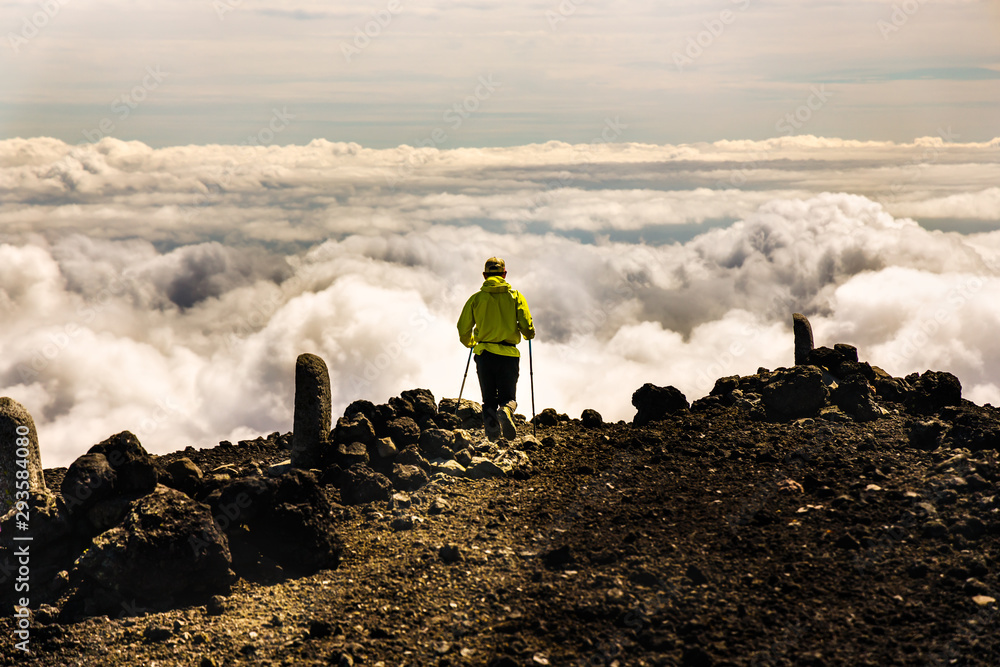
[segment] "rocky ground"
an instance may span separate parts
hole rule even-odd
[[[710,399],[671,408],[641,426],[543,415],[534,440],[522,419],[516,444],[532,462],[520,474],[474,480],[435,473],[421,488],[386,500],[346,504],[335,482],[322,483],[344,549],[339,566],[300,577],[277,570],[237,580],[230,595],[154,613],[126,603],[118,612],[68,622],[57,607],[43,607],[33,618],[30,656],[14,649],[14,618],[0,622],[0,665],[477,665],[1000,665],[997,594],[1000,589],[1000,466],[996,451],[1000,424],[991,408],[935,398],[940,377],[894,379],[908,394],[866,405],[864,419],[833,408],[828,380],[825,405],[805,408],[814,416],[795,416],[751,390],[771,375],[721,380]],[[288,457],[287,437],[273,437],[236,445],[177,452],[201,468],[267,466]],[[478,432],[472,432],[476,452],[496,454]],[[62,470],[45,471],[50,488],[58,488]]]

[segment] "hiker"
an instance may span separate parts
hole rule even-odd
[[[516,407],[516,388],[519,372],[519,352],[516,346],[522,337],[533,340],[535,333],[528,305],[523,295],[511,287],[505,280],[507,274],[504,259],[492,257],[486,261],[483,276],[485,280],[480,289],[467,300],[457,324],[460,340],[465,347],[473,347],[482,396],[484,425],[489,440],[496,440],[501,434],[505,440],[513,440],[516,436],[513,414]]]

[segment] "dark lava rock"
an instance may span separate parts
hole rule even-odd
[[[950,429],[949,425],[939,419],[934,418],[922,421],[918,421],[912,424],[908,432],[908,439],[910,444],[917,449],[926,450],[933,450],[940,446],[945,436]]]
[[[333,433],[333,442],[337,444],[347,444],[359,442],[365,445],[373,445],[377,440],[374,427],[369,419],[363,414],[356,414],[350,417],[343,417],[339,419]]]
[[[602,426],[604,422],[600,413],[592,409],[585,409],[583,412],[581,417],[582,425],[587,428],[594,428]]]
[[[453,455],[453,450],[455,442],[454,432],[441,429],[427,429],[422,432],[419,437],[419,448],[421,455],[430,460],[438,458],[451,458]],[[443,453],[443,449],[447,449],[447,454]]]
[[[947,406],[957,406],[961,404],[961,396],[962,390],[960,381],[953,374],[945,372],[927,371],[918,377],[914,375],[906,377],[912,388],[905,400],[905,405],[908,412],[917,415],[932,415]]]
[[[559,422],[559,416],[555,409],[551,408],[545,408],[534,417],[533,423],[538,426],[549,426],[547,427],[556,426]]]
[[[294,467],[308,469],[322,465],[330,430],[332,415],[330,380],[328,368],[324,360],[316,355],[305,353],[297,358],[295,369],[295,388],[291,460]]]
[[[391,438],[398,448],[403,449],[409,446],[418,444],[420,437],[420,429],[416,422],[410,417],[405,416],[394,419],[388,423],[386,428],[388,437]]]
[[[343,468],[347,468],[355,464],[368,464],[370,459],[368,447],[362,442],[338,443],[335,448],[335,462]]]
[[[386,501],[391,498],[393,487],[391,482],[385,475],[376,472],[364,464],[356,464],[345,470],[341,478],[340,488],[342,500],[345,504],[351,505],[367,503],[377,501]]]
[[[229,536],[234,566],[238,573],[250,576],[259,576],[268,571],[268,563],[274,563],[292,574],[311,574],[321,569],[334,568],[339,564],[342,546],[332,515],[333,509],[315,475],[309,471],[293,469],[277,478],[246,477],[232,481],[222,489],[214,504],[216,522]]]
[[[883,415],[882,411],[875,402],[874,389],[870,383],[861,374],[854,374],[839,383],[832,395],[833,402],[845,412],[853,417],[858,421],[871,421]]]
[[[809,358],[814,346],[814,341],[811,326],[808,320],[803,314],[797,313],[793,313],[794,361],[794,365],[801,365],[809,363]]]
[[[664,419],[668,414],[672,414],[689,408],[689,404],[684,394],[673,386],[661,387],[647,383],[634,392],[632,396],[632,404],[638,410],[633,420],[633,426],[642,426]]]
[[[32,416],[20,403],[8,397],[1,397],[0,402],[0,445],[0,489],[8,490],[17,488],[15,474],[19,467],[19,461],[25,461],[27,466],[29,489],[37,493],[45,493],[47,489],[41,461],[37,433]],[[4,501],[0,508],[0,515],[5,514],[14,503]],[[27,456],[19,456],[19,449]]]
[[[136,501],[122,524],[95,537],[91,545],[77,560],[70,577],[75,589],[67,608],[89,614],[118,613],[126,603],[157,609],[168,607],[175,603],[202,603],[213,594],[228,592],[234,578],[230,568],[231,560],[226,537],[215,524],[206,506],[173,489],[160,485],[150,494]]]
[[[420,468],[425,472],[429,474],[431,469],[429,461],[423,457],[417,447],[410,447],[398,453],[394,460],[394,464],[416,466]]]
[[[392,476],[392,484],[395,489],[401,491],[414,491],[425,485],[429,480],[427,473],[421,468],[415,465],[401,465],[397,463],[393,465]]]
[[[179,490],[193,498],[197,497],[203,486],[203,472],[190,458],[182,457],[168,464],[165,469],[165,474],[161,482],[165,485]]]
[[[772,419],[787,420],[815,416],[826,401],[829,392],[823,382],[822,371],[813,366],[798,366],[790,369],[777,369],[763,389],[762,395],[768,414]]]
[[[122,495],[144,495],[153,491],[157,485],[159,474],[152,458],[132,433],[127,430],[115,435],[100,443],[91,447],[88,454],[102,453],[116,474],[115,493]]]
[[[399,397],[394,397],[389,400],[389,404],[395,411],[398,416],[408,416],[417,421],[424,416],[433,417],[437,412],[437,405],[432,393],[426,389],[414,389],[403,391]]]
[[[62,480],[60,491],[67,509],[73,515],[84,514],[98,502],[113,495],[116,474],[104,455],[99,453],[81,455],[71,464]]]

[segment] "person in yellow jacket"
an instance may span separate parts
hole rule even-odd
[[[507,440],[513,440],[516,435],[513,414],[516,407],[516,386],[519,374],[519,352],[516,345],[524,338],[533,340],[535,333],[526,298],[505,281],[507,274],[504,259],[493,257],[486,261],[483,276],[485,280],[480,289],[467,300],[457,324],[460,341],[467,347],[472,347],[476,358],[476,367],[482,393],[484,425],[487,437],[495,441],[500,434]]]

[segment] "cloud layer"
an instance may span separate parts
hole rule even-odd
[[[632,144],[547,144],[495,149],[370,149],[321,141],[298,147],[191,146],[157,150],[109,139],[76,148],[50,139],[0,141],[0,317],[0,387],[36,416],[46,465],[65,465],[100,439],[129,428],[155,453],[291,429],[294,357],[316,352],[330,364],[336,413],[358,397],[380,402],[410,387],[428,387],[438,397],[457,395],[467,353],[458,343],[455,322],[464,300],[479,286],[483,259],[496,254],[507,259],[510,281],[528,297],[539,334],[533,346],[537,405],[577,415],[590,406],[612,420],[631,418],[630,393],[644,382],[675,385],[693,399],[706,394],[717,377],[791,364],[790,313],[810,314],[818,344],[853,343],[863,356],[897,376],[930,368],[955,372],[972,400],[1000,402],[1000,345],[996,340],[1000,245],[996,213],[997,143],[959,144],[936,138],[901,144],[797,137],[769,141],[659,146]],[[519,390],[520,411],[530,413],[526,358]],[[465,395],[479,397],[471,377]]]

